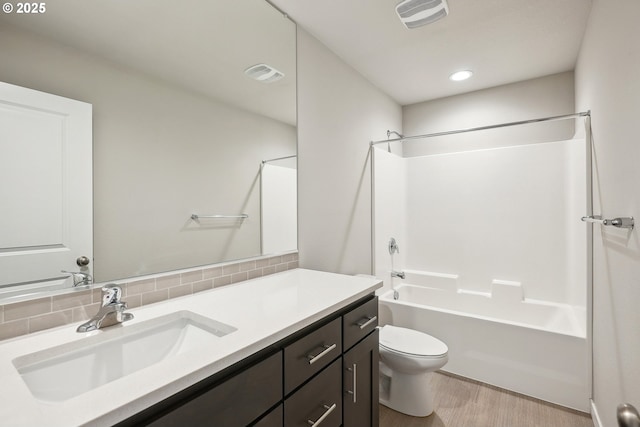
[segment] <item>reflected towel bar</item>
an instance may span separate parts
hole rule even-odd
[[[634,217],[623,217],[611,219],[604,219],[599,215],[594,215],[592,216],[586,216],[581,218],[582,222],[596,223],[601,224],[607,226],[613,226],[619,228],[623,228],[634,229]]]
[[[247,214],[233,215],[205,215],[191,214],[191,219],[195,221],[202,218],[209,219],[245,219],[249,217]]]

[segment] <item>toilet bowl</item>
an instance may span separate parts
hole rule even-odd
[[[433,411],[433,399],[429,384],[429,378],[432,372],[444,366],[448,360],[448,347],[441,341],[427,334],[414,330],[390,325],[386,325],[380,328],[380,342],[379,346],[380,360],[380,403],[396,411],[413,416],[422,417],[430,415]]]

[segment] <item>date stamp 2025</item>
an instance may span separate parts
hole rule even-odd
[[[20,14],[41,14],[46,13],[46,3],[44,2],[37,3],[37,2],[24,2],[13,3],[7,2],[2,5],[2,11],[7,14],[13,13]]]

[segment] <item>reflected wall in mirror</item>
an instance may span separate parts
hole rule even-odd
[[[93,104],[94,252],[93,274],[99,282],[261,255],[260,169],[263,160],[296,155],[296,112],[295,25],[264,0],[190,0],[177,3],[164,0],[56,0],[40,15],[1,14],[0,19],[0,53],[5,60],[0,62],[1,81]],[[243,70],[263,62],[285,74],[281,80],[265,83],[247,77]],[[191,215],[247,214],[247,219],[192,220]]]

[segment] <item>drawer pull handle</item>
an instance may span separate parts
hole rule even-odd
[[[347,393],[353,396],[353,403],[357,403],[357,391],[356,387],[357,381],[357,364],[353,363],[352,368],[347,368],[348,371],[352,372],[352,386],[353,390],[352,391],[348,390]]]
[[[316,355],[308,355],[307,357],[309,360],[309,364],[311,365],[331,351],[337,347],[336,343],[331,345],[332,346],[324,345],[324,350],[320,353]]]
[[[374,317],[367,317],[364,319],[356,323],[360,328],[361,330],[365,328],[371,324],[377,321],[377,316],[372,316]]]
[[[330,406],[324,405],[323,406],[326,410],[321,417],[316,420],[317,421],[307,420],[307,421],[310,426],[316,426],[320,425],[320,423],[336,409],[337,405],[338,404],[334,404]]]

